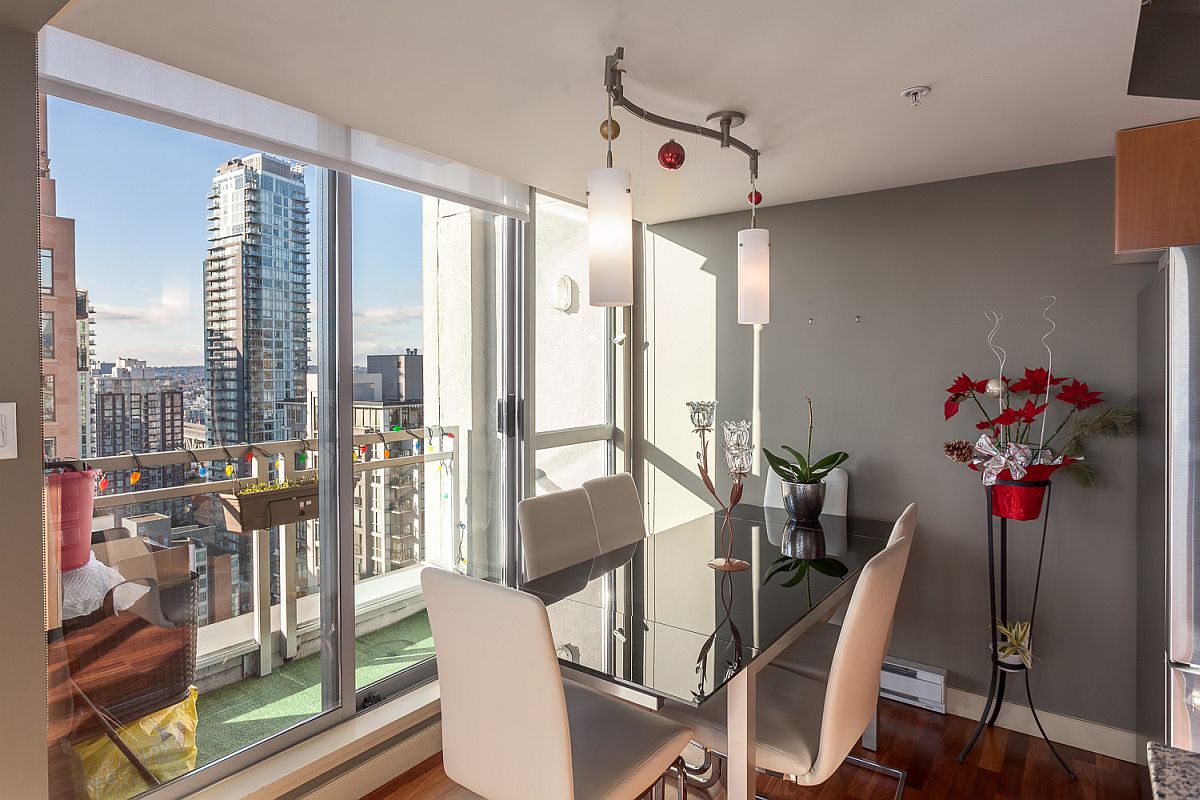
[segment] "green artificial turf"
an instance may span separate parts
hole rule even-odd
[[[266,677],[248,677],[236,683],[200,694],[197,703],[198,725],[197,731],[198,767],[251,745],[321,712],[320,657],[315,654],[278,666]],[[356,662],[355,666],[356,686],[361,688],[433,656],[433,643],[426,611],[422,611],[391,625],[357,638],[355,644]]]

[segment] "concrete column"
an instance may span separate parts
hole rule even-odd
[[[503,525],[501,451],[496,422],[500,363],[497,277],[499,261],[497,223],[493,214],[427,196],[423,205],[424,390],[426,423],[437,432],[437,425],[459,426],[460,472],[461,495],[458,516],[465,525],[466,545],[460,548],[448,499],[453,496],[447,467],[426,466],[424,486],[426,561],[446,566],[460,566],[463,559],[472,575],[498,574],[500,551],[499,525]],[[436,440],[430,450],[439,449]]]

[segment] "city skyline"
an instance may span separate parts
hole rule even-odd
[[[251,155],[257,150],[51,97],[48,101],[49,158],[58,186],[58,214],[75,220],[78,286],[87,288],[96,311],[96,360],[113,361],[123,357],[145,359],[150,366],[189,366],[203,364],[203,264],[208,245],[206,201],[216,169],[228,160]],[[355,226],[353,244],[355,287],[353,296],[355,364],[363,365],[369,353],[400,351],[410,347],[423,348],[421,324],[421,195],[355,178],[353,192]],[[112,153],[137,154],[137,158],[114,158]],[[130,165],[142,167],[130,175]]]

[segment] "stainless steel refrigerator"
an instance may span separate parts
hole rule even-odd
[[[1139,648],[1138,727],[1145,735],[1184,749],[1200,751],[1200,246],[1170,249],[1160,262],[1160,270],[1139,294],[1139,438],[1138,442],[1139,524]]]

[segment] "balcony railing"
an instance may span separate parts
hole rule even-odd
[[[266,675],[272,671],[276,652],[286,661],[298,656],[302,641],[315,643],[319,635],[320,607],[318,594],[303,596],[298,585],[297,552],[297,523],[278,526],[278,604],[271,605],[272,561],[269,529],[242,534],[251,540],[252,575],[251,612],[201,626],[198,633],[197,679],[212,686],[239,680],[246,674]],[[100,457],[86,460],[89,466],[107,473],[172,467],[188,468],[200,462],[241,463],[249,455],[253,476],[188,483],[160,488],[133,489],[103,493],[94,498],[95,512],[236,490],[263,480],[273,466],[280,478],[316,477],[317,469],[290,469],[296,453],[306,453],[306,464],[313,464],[319,440],[312,438]],[[366,445],[367,456],[358,455],[352,465],[354,475],[432,463],[446,464],[450,483],[445,529],[459,536],[459,457],[457,429],[439,427],[354,435],[353,448],[357,454]],[[370,578],[371,588],[361,583],[354,597],[359,631],[372,630],[370,619],[395,614],[395,606],[411,604],[420,591],[414,573],[402,571]],[[414,440],[428,443],[426,453],[373,459],[370,454],[389,444]],[[232,662],[243,661],[237,675],[227,676]],[[125,489],[126,481],[112,481]]]

